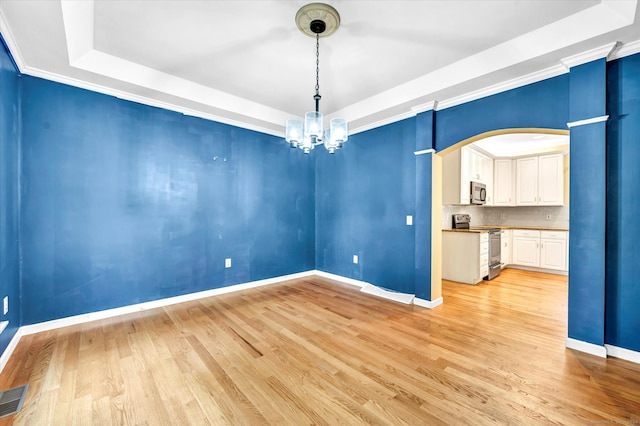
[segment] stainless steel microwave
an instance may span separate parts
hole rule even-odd
[[[478,205],[482,205],[486,204],[486,185],[478,182],[471,181],[470,186],[470,204]]]

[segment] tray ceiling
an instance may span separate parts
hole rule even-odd
[[[55,80],[141,102],[281,136],[285,120],[312,110],[315,79],[315,41],[297,30],[294,18],[303,1],[165,1],[141,0],[117,1],[1,0],[0,5],[0,30],[23,73]],[[435,101],[440,109],[479,96],[567,72],[567,59],[602,47],[605,54],[638,50],[639,30],[637,0],[445,1],[329,1],[341,14],[341,27],[334,35],[320,40],[320,75],[321,111],[328,115],[348,118],[352,131],[357,132],[431,108]]]

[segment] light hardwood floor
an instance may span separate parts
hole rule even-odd
[[[23,410],[18,414],[0,420],[0,425],[195,425],[218,424],[248,425],[429,424],[468,425],[497,424],[637,424],[640,420],[640,365],[613,358],[603,359],[566,349],[567,277],[505,269],[497,279],[474,286],[443,282],[444,305],[432,310],[395,303],[358,292],[356,288],[315,277],[249,290],[23,337],[0,377],[0,389],[31,383]]]

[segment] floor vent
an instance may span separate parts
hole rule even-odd
[[[29,385],[27,384],[22,386],[4,391],[0,391],[0,418],[11,415],[17,413],[21,410],[26,394]]]

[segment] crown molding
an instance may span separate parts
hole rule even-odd
[[[632,42],[622,44],[620,43],[614,48],[607,58],[609,61],[618,59],[638,53],[640,53],[640,39]]]
[[[620,42],[614,42],[592,49],[588,50],[584,52],[561,59],[561,63],[568,69],[577,66],[596,60],[608,57],[618,45]]]
[[[103,86],[81,80],[34,68],[26,67],[22,73],[26,75],[43,79],[115,97],[116,98],[158,108],[180,113],[186,116],[190,116],[259,132],[278,137],[284,137],[284,132],[244,121],[237,120],[189,108],[173,103],[138,95],[132,93]]]
[[[445,109],[489,96],[534,83],[550,78],[558,76],[569,72],[563,65],[557,65],[542,70],[509,80],[455,97],[444,100],[438,101],[437,106],[439,110]]]
[[[21,74],[23,74],[26,67],[24,59],[21,52],[18,48],[18,46],[12,33],[2,13],[0,13],[0,33],[10,52],[14,63],[18,69]]]
[[[431,111],[431,110],[435,111],[438,106],[438,101],[434,100],[429,102],[411,107],[411,111],[413,111],[416,115],[424,112]]]
[[[349,135],[352,135],[370,130],[390,124],[401,121],[408,118],[415,117],[417,114],[413,111],[409,111],[387,117],[376,121],[370,122],[361,126],[349,130]]]

